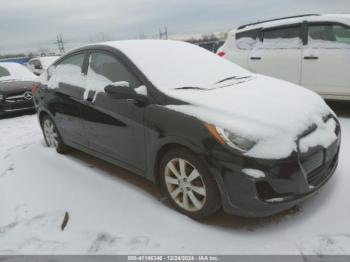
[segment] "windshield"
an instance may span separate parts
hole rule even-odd
[[[11,75],[10,74],[8,70],[0,66],[0,78],[2,77],[6,77]]]
[[[225,59],[200,47],[185,42],[165,40],[136,40],[132,41],[120,41],[108,43],[126,54],[135,64],[157,88],[163,91],[185,87],[194,87],[206,89],[212,88],[212,85],[224,79],[242,77],[252,75],[248,71]]]

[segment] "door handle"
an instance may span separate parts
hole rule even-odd
[[[251,60],[261,60],[263,58],[259,57],[250,57]]]
[[[307,60],[315,60],[320,59],[316,56],[305,56],[304,59]]]

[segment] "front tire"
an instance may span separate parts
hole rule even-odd
[[[55,148],[58,153],[63,154],[67,152],[68,151],[68,147],[64,144],[60,134],[59,133],[57,128],[52,119],[47,115],[45,115],[42,119],[41,124],[44,136],[45,141],[48,147],[52,147]]]
[[[199,220],[207,218],[217,212],[221,205],[221,201],[220,196],[215,179],[213,177],[198,158],[191,151],[181,148],[175,148],[164,155],[160,163],[160,179],[162,187],[168,199],[177,210],[191,218]]]

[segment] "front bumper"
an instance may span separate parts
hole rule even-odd
[[[35,110],[35,107],[33,98],[29,100],[23,98],[19,96],[17,97],[19,98],[11,99],[7,98],[1,101],[0,102],[0,115],[2,115],[14,113],[18,112],[23,111]]]
[[[211,154],[206,157],[206,162],[209,163],[209,167],[217,182],[221,193],[223,208],[226,213],[249,217],[263,217],[271,215],[290,208],[311,196],[319,190],[331,177],[336,169],[338,162],[340,143],[340,127],[339,125],[337,131],[338,139],[331,144],[328,148],[319,147],[311,148],[306,154],[295,153],[287,159],[279,160],[271,160],[257,159],[239,156],[235,156],[228,150],[213,150]],[[252,170],[258,172],[259,176],[253,175],[245,170]]]

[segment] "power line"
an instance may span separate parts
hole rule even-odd
[[[59,34],[58,33],[56,42],[53,43],[58,45],[58,49],[61,54],[65,53],[65,48],[64,43],[66,42],[64,42],[61,34]]]

